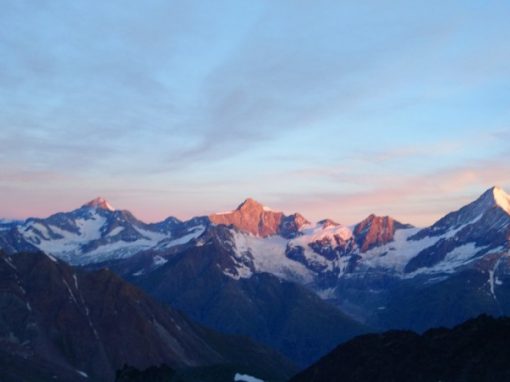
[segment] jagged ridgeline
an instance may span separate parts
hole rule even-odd
[[[287,215],[249,199],[232,211],[181,221],[172,217],[158,223],[144,223],[127,211],[116,210],[104,199],[97,199],[71,212],[59,213],[44,219],[30,219],[20,222],[3,222],[0,226],[0,244],[7,253],[43,251],[53,257],[90,270],[107,267],[122,278],[138,286],[157,300],[179,309],[196,321],[226,333],[246,335],[283,353],[301,366],[308,365],[343,341],[365,332],[392,328],[422,330],[437,326],[451,326],[482,313],[497,315],[509,314],[510,298],[509,238],[510,232],[509,196],[501,189],[494,186],[470,204],[446,215],[429,227],[417,228],[388,217],[370,216],[350,228],[328,218],[313,223],[298,213]]]

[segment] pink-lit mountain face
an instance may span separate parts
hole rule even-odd
[[[231,225],[242,231],[256,236],[265,237],[276,235],[280,235],[286,237],[292,237],[299,233],[302,227],[311,223],[298,213],[286,217],[282,212],[274,211],[269,208],[250,198],[248,198],[233,211],[209,215],[210,221],[215,224]]]

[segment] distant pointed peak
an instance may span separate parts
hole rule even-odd
[[[487,190],[476,200],[469,206],[475,206],[479,209],[484,210],[489,208],[498,207],[502,209],[506,212],[510,214],[510,197],[501,187],[497,186],[493,186]]]
[[[98,197],[94,199],[83,205],[83,207],[86,207],[100,209],[112,211],[116,211],[115,210],[107,200],[101,197]]]

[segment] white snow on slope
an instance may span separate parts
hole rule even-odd
[[[91,219],[77,219],[76,224],[79,230],[79,234],[63,230],[51,224],[49,228],[53,233],[62,236],[58,239],[49,239],[49,234],[45,227],[38,223],[28,223],[24,226],[18,227],[18,231],[24,236],[26,240],[38,247],[42,251],[58,257],[66,258],[68,254],[73,253],[79,250],[81,246],[93,240],[101,238],[101,229],[106,221],[106,219],[100,215],[94,214]],[[32,227],[37,229],[43,236],[36,235]],[[39,243],[37,238],[42,239]]]
[[[285,279],[299,280],[303,283],[307,283],[313,280],[313,274],[303,265],[286,257],[285,252],[287,244],[287,240],[279,236],[274,236],[262,238],[232,230],[233,239],[234,243],[235,255],[238,259],[251,255],[256,272],[266,272],[271,273],[278,277]],[[251,272],[247,272],[241,268],[237,270],[246,278],[251,276]]]
[[[321,224],[316,224],[314,225],[305,225],[301,231],[304,234],[295,238],[291,240],[292,244],[303,246],[308,244],[312,242],[319,241],[325,239],[332,239],[336,236],[345,241],[346,241],[352,238],[352,231],[348,227],[340,225],[332,225],[325,227]]]
[[[46,240],[50,240],[50,236],[46,227],[40,223],[34,223],[33,225],[32,223],[32,228],[37,231],[38,231],[41,236]],[[31,231],[33,232],[31,233],[35,235],[35,232]]]
[[[308,263],[320,266],[325,270],[338,269],[341,275],[345,270],[349,261],[349,255],[335,260],[329,260],[317,253],[310,247],[310,243],[327,239],[335,248],[336,244],[335,236],[345,241],[352,239],[352,232],[350,228],[343,226],[330,226],[325,228],[319,224],[303,226],[302,235],[290,240],[277,236],[262,238],[239,232],[233,230],[236,255],[239,259],[250,254],[255,268],[255,272],[268,272],[284,279],[307,283],[313,281],[314,273],[302,264],[286,257],[285,252],[287,247],[302,247]],[[461,230],[467,226],[476,223],[483,215],[479,215],[471,221],[440,236],[430,237],[425,237],[419,240],[407,240],[422,229],[416,228],[400,229],[396,231],[393,241],[364,253],[356,252],[361,258],[360,264],[363,269],[375,269],[379,268],[392,271],[402,277],[413,277],[420,273],[450,273],[459,267],[472,261],[476,253],[484,248],[475,246],[473,242],[459,246],[447,255],[443,261],[433,267],[421,269],[411,274],[404,274],[403,270],[409,261],[423,250],[434,245],[440,240],[452,238]],[[243,263],[239,263],[237,269],[239,276],[227,273],[230,277],[239,278],[246,278],[251,277],[252,271]]]
[[[495,293],[496,285],[502,285],[502,283],[496,276],[495,278],[495,274],[502,260],[501,256],[495,263],[493,267],[489,272],[489,278],[488,282],[489,282],[490,291],[495,301],[497,301],[497,298]],[[506,257],[510,255],[509,253],[507,253],[502,256],[506,256]]]
[[[106,218],[95,212],[87,219],[82,218],[75,221],[79,233],[70,232],[53,225],[47,226],[52,233],[61,236],[59,239],[50,239],[50,234],[44,225],[30,222],[23,226],[18,228],[19,232],[30,242],[46,253],[54,256],[68,262],[73,265],[77,264],[81,265],[113,259],[125,258],[153,247],[169,236],[162,233],[146,230],[139,227],[133,226],[136,231],[144,238],[138,240],[126,242],[121,240],[105,244],[83,254],[82,247],[85,245],[102,237],[102,232],[106,222]],[[112,237],[117,235],[125,229],[122,227],[116,227],[105,237]],[[38,234],[31,228],[35,228],[41,234]]]
[[[126,228],[119,226],[111,230],[106,236],[108,237],[112,237],[117,235],[123,231]]]
[[[364,264],[368,267],[373,268],[382,268],[391,269],[397,272],[402,272],[407,263],[422,250],[436,243],[441,237],[426,237],[417,241],[407,239],[421,230],[417,228],[411,228],[409,229],[401,229],[396,231],[394,237],[394,241],[390,242],[386,244],[372,249],[360,255]]]
[[[321,267],[325,270],[339,269],[342,273],[348,265],[349,260],[348,256],[333,260],[329,260],[314,251],[310,246],[310,244],[320,241],[327,241],[332,248],[336,248],[338,246],[337,239],[341,241],[346,242],[354,237],[350,228],[340,225],[333,225],[325,227],[321,224],[317,224],[313,225],[307,225],[302,228],[302,235],[295,238],[289,241],[289,247],[299,247],[303,248],[305,257],[308,263]]]
[[[83,265],[102,261],[129,257],[141,251],[152,248],[156,243],[151,240],[142,239],[132,242],[119,241],[103,245],[91,251],[80,254],[64,255],[69,263]]]
[[[141,235],[145,238],[154,243],[156,243],[168,237],[165,234],[158,232],[146,230],[136,226],[132,227]]]
[[[76,369],[76,372],[80,375],[85,378],[88,378],[88,374],[80,370]]]
[[[168,260],[158,255],[155,255],[153,259],[154,268],[156,268],[160,267],[168,262]]]
[[[185,244],[191,241],[192,240],[197,238],[202,235],[205,231],[206,227],[202,226],[198,226],[191,229],[191,232],[181,237],[168,241],[164,241],[159,245],[158,246],[159,249],[164,248],[168,248],[176,246]]]
[[[475,254],[487,247],[477,247],[475,243],[469,243],[462,245],[455,248],[447,254],[443,261],[431,267],[423,267],[406,276],[407,278],[411,278],[419,274],[425,274],[444,273],[446,274],[455,272],[459,267],[463,266],[476,259]]]

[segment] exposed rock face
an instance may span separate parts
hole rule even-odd
[[[355,226],[353,233],[356,238],[356,241],[361,252],[365,252],[371,249],[385,244],[389,242],[393,241],[395,232],[398,229],[411,228],[411,226],[403,224],[388,216],[381,217],[373,214]]]
[[[392,331],[384,333],[361,336],[341,345],[314,365],[292,378],[291,382],[319,381],[330,382],[340,381],[345,382],[384,382],[389,381],[400,382],[415,381],[420,382],[443,381],[455,382],[504,381],[510,380],[510,365],[508,361],[510,354],[508,343],[510,339],[510,318],[495,319],[488,316],[481,316],[451,329],[432,329],[421,335],[407,331]]]
[[[296,213],[289,216],[285,216],[281,221],[279,229],[279,234],[286,238],[293,238],[297,236],[304,225],[310,224],[310,222],[299,213]]]
[[[268,209],[253,199],[248,198],[232,212],[219,214],[213,214],[208,217],[215,224],[232,225],[241,230],[257,236],[264,237],[275,235],[279,233],[281,229],[282,221],[286,218],[282,212],[276,212]],[[292,218],[284,225],[288,226],[292,225]]]

